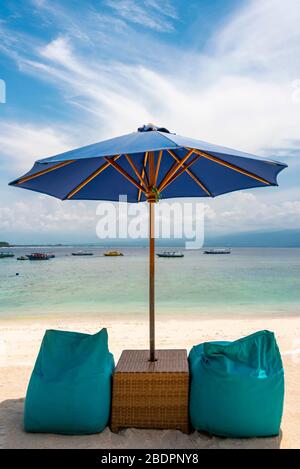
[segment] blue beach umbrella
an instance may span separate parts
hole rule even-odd
[[[277,186],[277,174],[288,165],[274,161],[263,159],[250,154],[171,133],[166,129],[149,124],[140,128],[135,132],[100,142],[36,161],[32,169],[23,176],[11,182],[10,185],[50,195],[63,200],[101,200],[118,201],[121,194],[126,194],[128,202],[149,202],[149,309],[150,331],[150,361],[155,360],[154,248],[154,207],[162,193],[163,199],[186,197],[213,197],[238,190],[259,187]]]

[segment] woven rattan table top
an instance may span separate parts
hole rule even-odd
[[[156,350],[156,355],[157,361],[153,362],[149,362],[149,350],[124,350],[122,353],[114,373],[153,373],[188,373],[189,371],[187,356],[187,351],[184,349],[175,349],[173,350]]]

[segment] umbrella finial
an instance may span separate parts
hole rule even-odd
[[[149,124],[143,125],[144,126],[137,128],[138,132],[139,132],[158,131],[168,133],[170,133],[170,131],[164,127],[156,126],[156,125],[152,123],[147,123]]]

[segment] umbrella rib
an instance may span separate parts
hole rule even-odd
[[[183,166],[178,172],[174,174],[164,186],[162,190],[162,191],[170,184],[179,177],[182,173],[187,172],[188,168],[194,164],[200,157],[200,155],[196,155],[190,162],[184,165]]]
[[[159,152],[158,159],[155,171],[154,184],[154,186],[156,186],[159,172],[160,165],[163,153],[163,150],[160,150]]]
[[[36,178],[50,172],[65,166],[69,164],[74,162],[76,160],[69,160],[57,164],[51,167],[40,171],[34,174],[20,178],[16,183],[18,185],[28,181]]]
[[[186,169],[187,174],[201,187],[201,189],[205,191],[210,197],[213,197],[213,195],[207,188],[193,172],[188,169]],[[176,154],[171,150],[167,150],[172,157],[177,161],[180,161]],[[186,165],[183,165],[183,167],[186,167]],[[202,155],[198,155],[199,157]]]
[[[152,188],[154,185],[155,172],[154,163],[154,153],[155,152],[151,151],[148,153],[149,173],[149,188]]]
[[[128,162],[136,175],[140,181],[142,186],[144,186],[145,190],[148,188],[146,186],[144,180],[142,176],[139,172],[131,158],[130,155],[126,154],[123,156],[125,156]]]
[[[111,165],[121,174],[127,179],[134,185],[144,193],[145,193],[145,191],[143,187],[133,178],[120,166],[112,159],[107,157],[104,157],[105,160]]]
[[[194,149],[195,153],[203,157],[223,166],[233,170],[249,177],[263,183],[267,185],[271,185],[271,183],[265,179],[250,172],[239,167],[235,165],[224,161],[216,157],[204,152]]]
[[[71,191],[69,192],[65,198],[66,199],[70,199],[76,194],[84,187],[102,172],[110,166],[110,164],[106,162],[107,163],[103,164],[89,176]],[[115,155],[112,159],[116,160],[122,155]]]
[[[146,184],[149,186],[150,186],[149,177],[148,178],[147,167],[147,162],[149,157],[149,153],[147,150],[146,154],[147,152],[147,156],[145,161],[144,170],[144,175],[146,180]]]
[[[193,149],[189,149],[187,153],[182,159],[178,158],[178,161],[175,162],[170,169],[164,177],[160,184],[158,188],[159,193],[169,181],[172,177],[181,167],[185,162],[191,155],[194,151]],[[167,151],[170,152],[170,150]]]
[[[149,183],[146,171],[146,167],[148,155],[148,152],[145,152],[144,157],[142,173],[142,179],[143,177],[144,179],[145,175],[148,182],[148,186],[149,184]],[[140,202],[141,198],[142,191],[139,188],[138,195],[138,202]]]

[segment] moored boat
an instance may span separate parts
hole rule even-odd
[[[21,261],[25,260],[29,260],[28,256],[21,256],[17,257],[17,260],[23,260]]]
[[[28,255],[27,256],[29,260],[45,260],[49,260],[49,256],[47,254],[43,253],[35,252],[37,253],[32,253]]]
[[[93,252],[91,252],[80,250],[81,251],[72,252],[72,255],[75,256],[89,256],[93,255]]]
[[[0,258],[10,258],[15,256],[16,255],[12,252],[8,251],[9,252],[0,252]]]
[[[157,256],[163,258],[180,258],[184,257],[184,254],[180,252],[175,252],[165,251],[162,253],[157,253]]]
[[[124,254],[118,251],[109,251],[105,253],[104,252],[104,256],[109,257],[124,256],[122,255]]]
[[[229,248],[211,248],[213,249],[208,249],[204,250],[203,254],[229,254],[231,253],[231,249]]]

